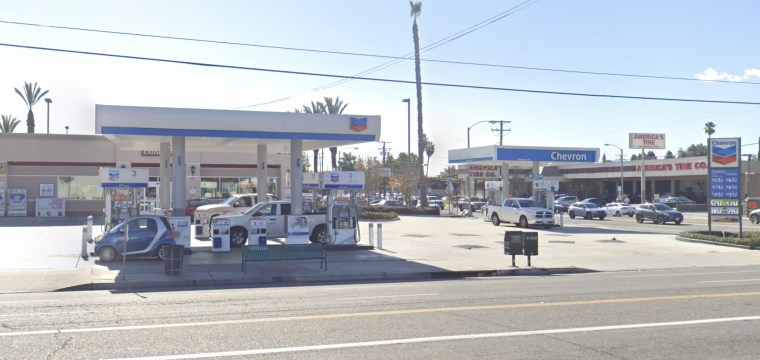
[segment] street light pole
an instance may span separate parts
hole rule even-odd
[[[616,145],[612,144],[603,144],[606,146],[612,146],[619,149],[620,151],[620,188],[618,194],[619,201],[620,201],[624,200],[622,199],[624,188],[624,173],[623,156],[624,156],[622,148]]]
[[[48,98],[46,98],[44,99],[47,104],[47,134],[49,134],[50,122],[50,103],[52,103],[52,99]]]
[[[467,148],[470,148],[470,129],[477,125],[481,123],[487,122],[491,124],[494,124],[499,123],[500,125],[500,138],[499,145],[502,146],[503,144],[503,139],[504,123],[511,123],[511,121],[497,120],[484,120],[477,122],[467,128]]]

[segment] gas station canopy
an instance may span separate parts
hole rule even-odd
[[[380,116],[266,112],[148,107],[96,105],[96,133],[104,135],[124,149],[145,150],[158,149],[160,142],[171,142],[171,137],[185,137],[187,151],[255,152],[258,145],[267,145],[268,153],[290,153],[290,140],[303,140],[303,150],[307,150],[379,141],[381,127]]]

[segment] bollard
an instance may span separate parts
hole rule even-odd
[[[87,217],[87,223],[88,233],[89,237],[88,240],[89,242],[92,238],[93,234],[93,216],[91,215]]]
[[[382,246],[382,224],[378,224],[377,229],[377,239],[378,249],[383,249]]]
[[[88,227],[85,225],[83,226],[82,227],[82,239],[81,256],[84,260],[88,260],[87,244],[90,238],[90,236],[88,231]]]
[[[560,211],[559,216],[559,226],[562,227],[564,226],[564,213]]]
[[[369,223],[369,245],[373,247],[374,247],[374,225],[373,223]]]

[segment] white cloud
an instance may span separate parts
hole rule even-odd
[[[694,75],[697,79],[705,81],[714,81],[719,80],[736,82],[740,82],[746,79],[751,75],[746,72],[749,71],[753,73],[751,74],[756,76],[755,72],[760,76],[760,69],[751,69],[745,70],[745,75],[732,75],[725,72],[719,72],[712,68],[707,68],[704,72],[700,73]]]
[[[760,69],[753,68],[751,69],[745,69],[744,72],[744,78],[746,79],[754,76],[760,78]]]

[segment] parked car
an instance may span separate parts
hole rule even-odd
[[[369,205],[372,206],[376,206],[395,207],[404,207],[404,203],[402,201],[396,200],[381,200],[377,202]]]
[[[433,207],[437,206],[439,210],[444,208],[444,202],[442,199],[435,195],[428,195],[427,197],[429,206]]]
[[[470,198],[466,197],[458,197],[457,204],[459,211],[463,211],[468,205],[471,206],[471,211],[477,211],[481,209],[486,203],[486,199],[482,199],[474,197]]]
[[[653,204],[647,203],[641,205],[636,211],[635,217],[638,223],[642,223],[646,220],[651,220],[655,223],[660,224],[664,224],[667,222],[672,222],[678,225],[682,223],[683,219],[683,214],[671,208],[671,207],[665,204],[657,203]]]
[[[192,200],[187,200],[187,204],[185,214],[187,216],[193,217],[196,209],[197,207],[210,204],[210,201],[206,199],[190,199]]]
[[[608,203],[605,199],[599,198],[588,198],[584,199],[580,202],[587,203],[592,203],[596,205],[601,208],[602,207],[603,207]]]
[[[659,203],[663,203],[672,207],[676,207],[679,205],[691,205],[696,204],[696,202],[685,197],[679,196],[670,196],[664,200],[660,199]]]
[[[615,216],[619,217],[623,215],[627,215],[632,218],[635,214],[635,207],[628,204],[622,203],[610,203],[606,205],[605,204],[604,208],[608,216]]]
[[[554,209],[556,213],[563,212],[567,212],[569,206],[575,203],[580,201],[577,196],[561,196],[554,201]]]
[[[132,217],[117,225],[107,232],[93,239],[95,244],[94,253],[99,257],[101,261],[110,262],[124,253],[128,256],[142,256],[164,258],[163,245],[175,245],[175,233],[166,217],[155,215],[141,215]]]
[[[542,226],[547,229],[554,226],[554,216],[551,210],[540,206],[538,203],[531,199],[517,198],[508,198],[500,205],[488,205],[484,214],[484,219],[489,219],[494,226],[498,226],[503,222],[516,224],[516,226],[526,228],[533,226]]]
[[[750,221],[754,224],[760,224],[760,209],[758,209],[751,212],[750,211],[749,217]]]
[[[608,215],[604,208],[599,208],[596,204],[589,202],[576,202],[568,207],[568,215],[572,220],[577,216],[582,217],[590,220],[594,218],[598,218],[599,220],[603,220]]]

